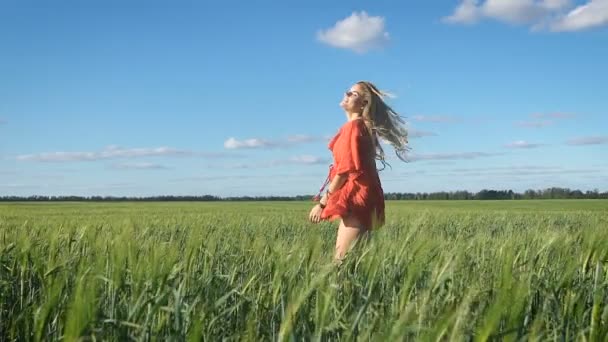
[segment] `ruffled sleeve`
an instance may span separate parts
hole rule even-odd
[[[342,174],[361,171],[362,167],[361,155],[363,151],[361,146],[364,133],[359,120],[354,120],[349,122],[344,126],[340,136],[340,141],[337,147],[337,153],[338,158],[335,172],[338,174]]]

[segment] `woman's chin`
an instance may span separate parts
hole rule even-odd
[[[348,111],[351,109],[349,105],[346,103],[342,102],[341,101],[340,106],[343,110]]]

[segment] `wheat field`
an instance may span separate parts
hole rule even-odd
[[[306,221],[311,202],[105,203],[0,203],[0,341],[82,340],[141,341],[155,340],[230,341],[370,340],[471,341],[501,340],[604,341],[608,336],[608,200],[521,201],[387,201],[387,225],[375,233],[369,244],[356,246],[339,267],[332,262],[337,222],[314,225]]]

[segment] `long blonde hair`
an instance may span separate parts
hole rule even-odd
[[[389,95],[389,94],[379,90],[375,85],[367,81],[361,81],[356,83],[361,85],[364,90],[362,96],[367,103],[363,106],[362,116],[368,130],[373,139],[376,160],[380,160],[383,165],[383,169],[388,164],[385,159],[385,154],[379,142],[378,136],[392,145],[398,158],[407,163],[407,154],[410,150],[408,143],[408,132],[403,118],[384,102],[383,98]]]

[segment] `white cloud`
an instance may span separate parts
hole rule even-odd
[[[385,46],[389,40],[389,33],[385,31],[385,18],[378,16],[370,16],[364,11],[359,13],[355,12],[350,16],[339,21],[331,28],[318,31],[317,36],[318,40],[334,47],[348,49],[352,50],[359,53],[363,53],[375,48],[379,48]]]
[[[516,141],[506,144],[505,147],[510,148],[520,148],[529,149],[538,147],[543,146],[543,144],[531,143],[521,140],[517,140],[519,141]]]
[[[243,140],[240,141],[232,137],[225,141],[224,146],[227,149],[239,149],[260,148],[264,148],[273,147],[276,146],[272,143],[261,139],[255,138]]]
[[[556,31],[577,31],[601,26],[608,25],[608,0],[592,0],[585,4],[575,8],[565,15],[561,16],[550,25],[551,30]]]
[[[478,1],[476,0],[463,0],[457,7],[452,15],[447,17],[443,18],[443,22],[452,23],[471,24],[477,22],[481,16],[481,12],[477,5]]]
[[[608,25],[608,0],[591,0],[574,8],[572,0],[487,0],[483,1],[469,0],[462,0],[452,14],[442,19],[445,23],[458,24],[472,24],[484,19],[491,19],[513,24],[528,25],[534,30],[547,29],[554,31],[578,31]]]
[[[571,5],[571,0],[545,0],[540,3],[540,5],[548,9],[556,9],[554,10],[566,8]]]
[[[149,148],[135,148],[127,149],[112,145],[101,151],[91,152],[51,152],[45,153],[20,155],[16,157],[17,160],[22,161],[58,162],[87,161],[94,161],[111,159],[132,158],[154,156],[174,156],[193,155],[190,151],[176,149],[167,147]]]
[[[168,168],[160,164],[145,162],[132,162],[130,163],[125,163],[115,164],[111,167],[118,169],[133,170],[159,170],[166,169]]]
[[[608,136],[588,136],[586,137],[580,137],[571,139],[566,142],[569,145],[575,145],[573,146],[582,145],[591,145],[608,144]]]
[[[505,22],[517,24],[531,23],[536,22],[552,11],[561,9],[560,7],[544,5],[545,1],[525,0],[486,0],[481,9],[484,16]]]

